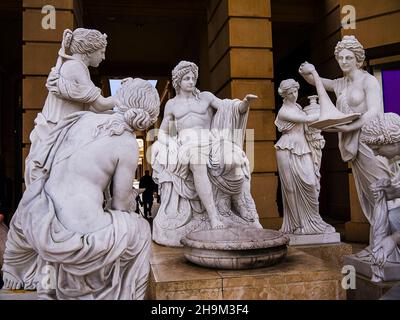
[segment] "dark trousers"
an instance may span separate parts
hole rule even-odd
[[[144,201],[143,203],[144,207],[144,214],[145,218],[150,218],[151,214],[152,202],[148,202]]]

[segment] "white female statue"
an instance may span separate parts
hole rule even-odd
[[[36,157],[35,153],[39,152],[41,141],[45,140],[50,130],[62,119],[73,112],[89,110],[97,112],[103,112],[111,109],[118,104],[118,100],[113,97],[104,98],[101,94],[101,89],[95,86],[90,77],[88,66],[97,67],[105,58],[105,54],[107,43],[107,35],[91,29],[79,28],[73,31],[66,29],[63,34],[62,44],[56,64],[52,69],[47,80],[46,86],[49,92],[41,113],[38,114],[35,120],[35,127],[30,135],[31,145],[30,152],[26,160],[25,173],[25,184],[28,185],[35,179],[36,175],[34,168],[38,169],[32,162],[32,158]]]
[[[324,222],[319,213],[319,165],[314,163],[313,150],[314,146],[307,141],[306,136],[307,124],[318,119],[318,113],[308,114],[303,111],[300,105],[296,103],[298,95],[299,84],[294,79],[289,79],[281,82],[278,92],[283,99],[283,104],[278,113],[275,124],[282,135],[278,142],[275,144],[277,161],[281,184],[283,203],[283,223],[281,231],[288,234],[303,235],[334,233],[335,229],[330,225]]]
[[[300,67],[299,72],[307,82],[316,86],[322,108],[321,97],[325,102],[329,99],[325,90],[335,92],[337,97],[336,108],[344,114],[360,113],[361,117],[349,124],[345,124],[327,129],[324,131],[338,132],[339,142],[339,147],[343,161],[350,161],[360,204],[363,212],[370,224],[373,225],[374,198],[369,188],[371,184],[382,178],[390,178],[392,174],[386,159],[376,157],[368,146],[359,139],[361,127],[377,114],[382,113],[382,100],[380,87],[377,79],[361,68],[365,58],[365,53],[363,47],[354,36],[344,36],[342,40],[337,44],[334,52],[337,61],[343,73],[343,77],[335,80],[320,78],[314,66],[309,63],[303,63]]]
[[[370,241],[372,250],[371,257],[372,281],[377,282],[384,280],[400,280],[400,274],[397,274],[397,279],[386,279],[385,268],[388,264],[396,264],[400,271],[400,207],[389,209],[388,201],[400,198],[400,175],[398,172],[395,177],[391,179],[384,178],[376,181],[370,187],[374,197],[375,206],[374,211],[374,223],[372,227],[371,237]],[[400,116],[394,113],[384,113],[379,115],[363,126],[361,131],[360,140],[371,148],[375,154],[386,158],[393,162],[399,159],[400,153]]]
[[[151,234],[148,222],[130,209],[135,200],[132,185],[138,161],[138,147],[134,130],[145,130],[157,121],[160,101],[157,91],[147,80],[129,78],[124,81],[117,94],[121,103],[113,114],[98,114],[86,111],[75,112],[65,117],[57,123],[43,142],[40,158],[33,158],[33,163],[38,165],[38,178],[28,185],[10,224],[4,257],[3,276],[6,289],[37,289],[39,299],[144,299],[150,267]],[[108,210],[103,208],[104,199],[103,193],[112,180],[113,196]]]

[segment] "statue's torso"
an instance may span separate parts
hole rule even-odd
[[[172,113],[177,123],[177,128],[178,132],[185,129],[210,129],[213,115],[213,110],[208,101],[201,99],[197,99],[194,97],[186,101],[183,99],[177,99],[173,102]]]
[[[275,123],[278,127],[279,131],[282,131],[282,136],[275,145],[275,148],[279,150],[289,150],[293,153],[300,155],[312,152],[311,151],[305,136],[305,124],[301,122],[293,122],[281,119],[279,112]],[[300,107],[293,108],[283,105],[281,109],[282,111],[286,109],[290,111],[290,113],[297,113],[305,115],[306,113]]]
[[[352,112],[359,113],[364,113],[368,111],[368,108],[366,98],[366,94],[365,81],[367,77],[372,77],[369,73],[364,72],[352,82],[348,82],[347,78],[341,78],[336,80],[339,81],[339,85],[335,92],[338,98],[337,104],[346,104],[350,107]],[[338,109],[342,109],[340,105],[338,105]]]

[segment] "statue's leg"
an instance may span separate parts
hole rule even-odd
[[[211,225],[213,229],[219,229],[225,227],[223,223],[221,222],[219,214],[214,201],[211,183],[208,177],[207,172],[207,166],[200,164],[190,164],[190,168],[193,175],[195,187],[198,194],[209,216]]]

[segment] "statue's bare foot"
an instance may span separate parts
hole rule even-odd
[[[242,218],[246,221],[250,222],[254,222],[255,218],[254,220],[254,213],[253,215],[250,211],[241,209],[240,211],[239,209],[239,213]]]
[[[293,234],[298,235],[304,235],[305,233],[304,229],[303,227],[300,227],[296,228],[293,232]]]
[[[19,280],[18,278],[14,276],[10,273],[6,271],[4,271],[3,274],[3,280],[4,284],[3,289],[14,290],[18,290],[23,289],[23,281]]]
[[[334,227],[328,224],[327,223],[326,230],[325,228],[324,233],[335,233],[336,231]]]
[[[34,291],[38,288],[37,287],[35,283],[27,284],[25,282],[25,285],[24,290],[29,291]]]
[[[220,220],[216,219],[210,219],[210,221],[212,229],[224,229],[225,227],[225,226]]]

